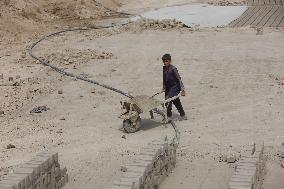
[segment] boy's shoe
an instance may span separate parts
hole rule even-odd
[[[180,121],[187,120],[188,120],[187,116],[185,115],[180,117]]]

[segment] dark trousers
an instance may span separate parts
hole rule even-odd
[[[183,107],[179,98],[178,98],[174,100],[169,102],[170,103],[166,103],[167,109],[167,116],[170,117],[172,116],[172,103],[174,104],[178,111],[180,115],[180,116],[184,116],[185,114]]]

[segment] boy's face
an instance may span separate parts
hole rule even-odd
[[[164,60],[163,62],[166,67],[168,67],[171,63],[171,61],[169,60]]]

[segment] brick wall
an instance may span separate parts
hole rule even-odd
[[[157,188],[160,183],[162,182],[165,177],[169,175],[175,166],[176,162],[176,153],[177,145],[174,139],[170,140],[166,139],[156,140],[151,142],[144,148],[141,151],[137,156],[136,160],[133,162],[124,166],[122,170],[124,171],[123,175],[119,180],[115,182],[113,187],[110,189],[153,189]]]
[[[255,146],[255,144],[251,154],[251,155],[247,156],[243,156],[238,162],[235,169],[235,172],[229,184],[229,189],[259,189],[261,186],[265,163],[263,156],[264,146],[263,144],[260,146]]]
[[[36,156],[28,162],[24,164],[20,167],[14,170],[14,172],[8,175],[8,177],[0,182],[0,189],[59,189],[63,187],[68,181],[67,168],[61,169],[58,160],[58,153],[42,152]]]

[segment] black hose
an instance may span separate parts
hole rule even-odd
[[[133,96],[132,96],[127,93],[123,91],[107,85],[106,84],[102,84],[94,80],[91,80],[75,74],[68,72],[61,68],[55,66],[51,64],[46,60],[36,56],[33,52],[33,50],[37,45],[43,41],[48,39],[48,38],[56,36],[60,34],[68,32],[81,31],[85,31],[97,29],[102,29],[111,28],[115,26],[113,25],[109,26],[105,26],[88,28],[75,28],[67,29],[60,31],[52,33],[46,36],[41,38],[35,42],[29,47],[28,46],[27,51],[31,57],[38,61],[42,64],[46,66],[48,66],[57,72],[64,75],[78,79],[84,81],[97,85],[115,92],[129,98],[133,98]],[[180,138],[180,133],[174,121],[173,121],[168,122],[171,124],[175,131],[176,136],[176,143],[179,144]],[[163,112],[157,109],[156,108],[156,112],[158,112],[163,116],[165,116]],[[125,24],[121,24],[120,26],[127,25]]]

